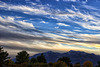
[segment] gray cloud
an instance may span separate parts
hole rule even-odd
[[[96,44],[100,44],[100,41],[88,41],[76,40],[68,39],[58,38],[64,41],[61,42],[74,42],[85,43],[89,43],[92,44],[90,43]],[[58,42],[59,42],[59,41],[58,40]]]
[[[14,46],[12,44],[12,46],[1,44],[0,45],[1,46],[7,49],[16,50],[24,50],[34,52],[40,52],[49,51],[51,50],[44,48],[46,49],[40,48],[42,49],[38,48],[33,48],[35,47],[30,48],[26,47]],[[10,45],[11,45],[11,44],[10,43]],[[17,44],[16,43],[16,45],[17,45]]]
[[[16,39],[14,40],[18,39],[17,40],[23,39],[21,40],[52,40],[50,38],[43,36],[40,37],[32,35],[25,34],[14,32],[9,31],[5,30],[0,30],[0,39],[12,40]]]
[[[26,32],[31,32],[35,31],[33,32],[43,33],[43,32],[35,29],[25,28],[17,24],[13,23],[5,23],[1,22],[0,25],[1,25],[5,27],[12,26],[16,28],[16,29],[20,29],[22,31],[26,31],[24,32],[28,31]]]

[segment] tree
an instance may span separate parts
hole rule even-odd
[[[48,67],[48,64],[46,63],[34,63],[32,67]]]
[[[34,56],[30,61],[31,63],[35,63],[38,62],[36,58],[35,60]]]
[[[54,65],[55,64],[51,62],[49,63],[48,64],[49,67],[53,67]]]
[[[3,49],[4,48],[0,46],[0,67],[2,67],[3,64],[4,66],[5,61],[11,57],[7,56],[9,55],[6,50],[5,52]]]
[[[63,58],[59,58],[58,61],[62,61],[65,62],[69,67],[71,63],[69,62],[71,62],[70,58],[66,57],[61,57]]]
[[[61,61],[58,61],[54,63],[54,67],[67,67],[67,64],[65,62]]]
[[[80,63],[76,63],[75,65],[74,63],[74,67],[81,67]]]
[[[83,65],[83,67],[93,67],[93,63],[90,61],[85,61]]]
[[[37,61],[40,63],[46,63],[46,60],[43,54],[43,52],[41,55],[37,57]]]
[[[100,61],[98,61],[98,67],[100,67]]]
[[[18,53],[16,57],[16,63],[19,64],[26,62],[30,61],[29,60],[29,55],[26,51],[22,51]]]
[[[15,64],[11,59],[9,59],[5,61],[6,66],[11,66]]]

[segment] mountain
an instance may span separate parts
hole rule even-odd
[[[100,61],[100,55],[96,55],[92,53],[90,54],[91,53],[87,53],[79,51],[75,51],[71,50],[71,51],[64,53],[53,52],[51,51],[45,52],[43,53],[48,63],[51,62],[55,62],[61,57],[69,57],[71,60],[72,64],[74,64],[78,62],[80,62],[81,65],[82,63],[83,65],[84,61],[88,61],[88,60],[93,62],[94,65],[97,65],[97,62]],[[30,57],[30,59],[33,57],[35,58],[40,55],[42,54],[40,53],[35,55]]]

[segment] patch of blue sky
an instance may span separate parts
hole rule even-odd
[[[50,24],[48,23],[49,24],[44,24],[39,22],[35,22],[37,23],[34,23],[36,29],[38,29],[44,32],[49,32],[57,30],[54,28],[56,26],[51,23]]]
[[[20,5],[26,5],[26,3],[27,5],[26,0],[20,1],[22,0],[1,0],[1,1],[9,4]]]
[[[58,2],[55,0],[40,0],[41,4],[45,5],[48,4],[52,6],[52,9],[58,9],[63,10],[67,8],[70,9],[73,3],[73,5],[80,5],[74,2],[72,2],[68,1],[70,2],[65,2],[62,0],[61,0]],[[60,6],[59,7],[59,5],[60,5]]]
[[[100,7],[100,1],[98,0],[89,0],[86,4],[86,5],[93,6],[96,8],[100,8],[99,5]]]

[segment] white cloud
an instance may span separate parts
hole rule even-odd
[[[82,13],[77,9],[79,11],[76,12],[70,9],[65,9],[70,13],[59,14],[61,13],[55,14],[55,16],[51,16],[52,19],[55,19],[59,21],[70,21],[70,22],[78,24],[84,28],[94,30],[100,30],[100,22],[98,21],[100,21],[98,17],[95,17],[97,16],[99,15],[94,14],[97,15],[95,16],[90,14],[88,13],[86,14]],[[83,19],[82,20],[81,22],[79,19],[78,19],[74,21],[69,18],[70,17],[74,19],[76,19],[76,17]],[[67,26],[67,25],[60,23],[61,24],[57,24],[63,26]],[[74,7],[74,9],[75,9],[75,8]],[[78,22],[78,20],[79,20],[79,21]]]
[[[4,23],[10,22],[10,23],[14,22],[14,17],[10,16],[6,17],[6,16],[1,17],[0,15],[0,22],[4,22],[2,23],[6,22]]]
[[[18,21],[21,25],[25,27],[29,27],[35,29],[32,23],[30,23],[22,21]]]
[[[29,7],[31,6],[19,5],[10,5],[5,3],[1,3],[0,5],[0,9],[1,8],[5,10],[17,11],[22,12],[28,14],[32,14],[30,15],[35,14],[39,14],[44,15],[51,14],[49,13],[43,9],[46,9],[44,8],[48,9],[45,7],[41,5],[36,6],[39,8],[35,8],[34,6]]]
[[[63,32],[68,33],[76,33],[68,30],[67,30],[63,30]]]
[[[48,24],[48,22],[42,21],[40,23]]]
[[[72,11],[74,10],[66,9],[69,13],[61,14],[57,13],[59,14],[54,13],[56,14],[48,13],[51,11],[48,12],[44,10],[46,8],[43,6],[38,8],[32,7],[21,5],[11,5],[4,3],[5,4],[1,4],[0,7],[5,9],[17,11],[22,11],[23,13],[30,14],[37,14],[50,15],[51,17],[51,18],[62,21],[69,21],[67,20],[72,21],[68,18],[70,17],[75,18],[76,16],[81,18],[86,22],[88,22],[90,20],[98,20],[96,19],[95,18],[95,17],[91,15],[87,14],[84,14],[78,11],[79,12]],[[100,28],[100,27],[96,25],[97,26],[91,26],[91,24],[78,22],[77,24],[81,25],[83,27],[88,29],[99,30]],[[56,25],[63,26],[70,26],[68,25],[63,23],[59,23]],[[7,18],[11,20],[8,20],[8,22],[11,21],[15,20],[14,19],[10,17]],[[75,6],[72,7],[76,10],[79,10],[75,8]],[[46,22],[42,21],[44,22],[40,22],[43,23],[48,23]],[[1,18],[3,22],[4,21],[1,17],[0,20]],[[88,8],[90,8],[89,6]],[[94,9],[93,7],[92,9]]]
[[[74,22],[76,23],[83,27],[84,28],[94,30],[100,30],[100,21],[99,23],[100,20],[96,20],[96,21],[84,22]]]
[[[57,25],[62,26],[71,26],[63,23],[62,23],[57,23]]]
[[[60,27],[55,27],[57,29]]]
[[[76,32],[83,32],[80,30],[73,30]]]
[[[72,7],[74,10],[78,10],[73,4]]]
[[[87,0],[81,2],[84,4],[88,2],[88,0]]]
[[[16,18],[18,18],[18,17],[12,17],[12,16],[3,16],[4,17],[0,16],[0,22],[4,24],[7,24],[7,26],[5,27],[5,26],[1,26],[6,28],[10,28],[10,29],[19,29],[14,26],[11,25],[10,23],[13,23],[13,24],[23,27],[23,28],[35,29],[34,25],[32,23],[25,22],[23,20],[16,20]],[[9,24],[9,25],[8,25]]]
[[[55,0],[58,2],[59,2],[59,0]]]

